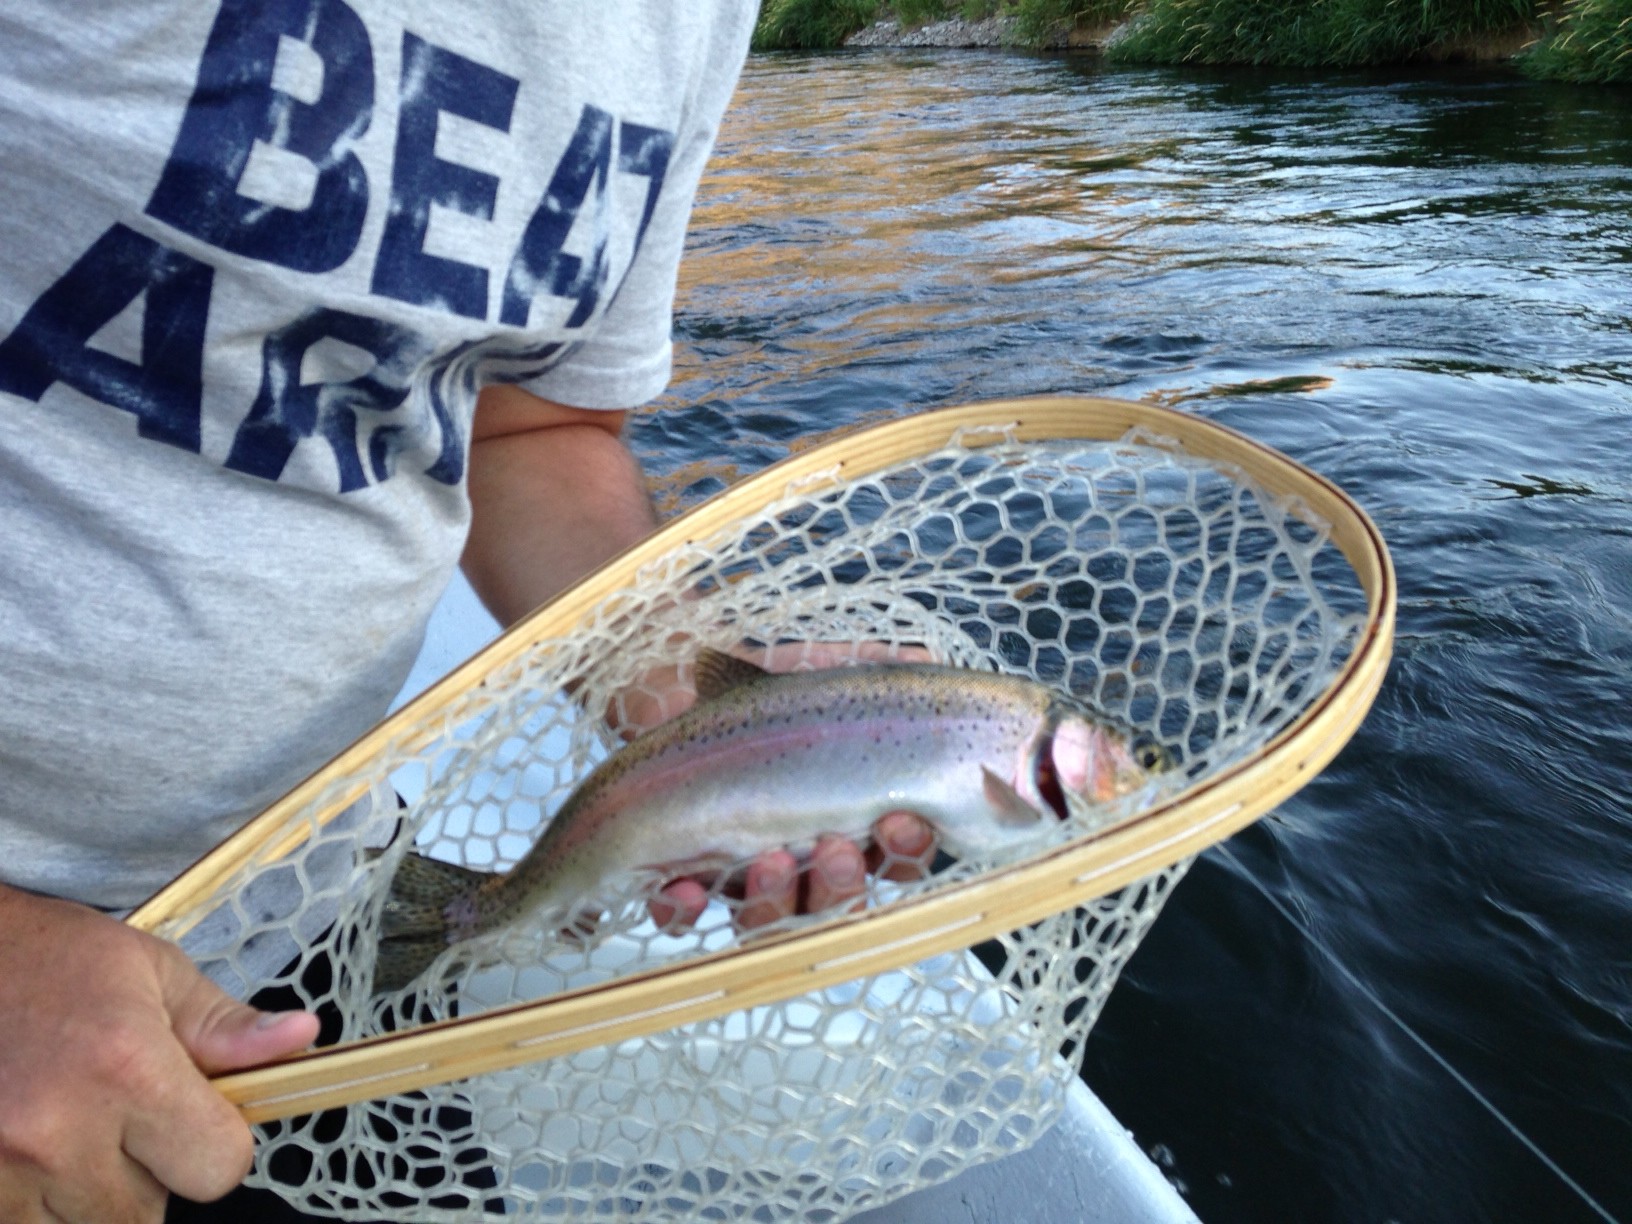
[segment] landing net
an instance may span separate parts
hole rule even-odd
[[[1078,1054],[1116,978],[1198,848],[1245,823],[1331,757],[1370,702],[1366,690],[1293,761],[1285,747],[1341,691],[1376,686],[1360,666],[1386,638],[1386,572],[1362,574],[1333,540],[1333,510],[1352,511],[1328,485],[1318,513],[1289,462],[1188,417],[1109,401],[1022,402],[920,418],[925,443],[904,458],[867,453],[868,433],[761,486],[758,504],[671,524],[659,541],[527,623],[396,716],[134,919],[184,943],[207,972],[243,996],[268,986],[325,1015],[330,1072],[348,1105],[301,1087],[240,1092],[259,1134],[252,1180],[307,1211],[349,1220],[838,1220],[1032,1143],[1060,1113]],[[779,667],[926,651],[938,661],[1025,674],[1070,691],[1163,744],[1177,764],[1148,792],[1071,816],[1033,866],[962,860],[918,882],[871,881],[863,914],[784,920],[769,939],[742,940],[726,874],[694,930],[664,933],[652,922],[638,878],[607,883],[605,919],[587,941],[535,921],[455,948],[406,991],[374,996],[370,978],[381,900],[408,850],[488,871],[514,866],[578,780],[620,742],[618,728],[675,699],[644,679],[669,667],[682,679],[703,646],[775,653]],[[608,1014],[573,1012],[542,1036],[480,1036],[473,1023],[525,1001],[550,999],[711,957],[720,975],[672,998],[639,977]],[[394,1063],[339,1063],[361,1038],[466,1031],[466,1061],[410,1054]],[[798,960],[801,947],[900,911],[915,923]],[[1273,493],[1234,461],[1199,458],[1177,438],[1197,435],[1210,453],[1222,438],[1284,487]]]

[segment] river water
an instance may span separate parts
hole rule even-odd
[[[670,396],[636,421],[635,441],[676,507],[837,428],[933,406],[1018,394],[1084,392],[1150,399],[1215,419],[1283,450],[1346,487],[1376,519],[1395,553],[1401,594],[1397,658],[1374,711],[1348,750],[1292,803],[1198,861],[1135,958],[1089,1042],[1084,1075],[1210,1224],[1232,1221],[1632,1221],[1632,310],[1632,93],[1531,83],[1495,70],[1332,75],[1107,70],[1083,60],[1002,53],[876,52],[752,59],[699,201],[678,309],[679,368]]]

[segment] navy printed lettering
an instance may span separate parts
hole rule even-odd
[[[604,236],[597,242],[587,268],[579,257],[563,251],[574,222],[593,188],[598,207],[603,207],[611,156],[614,118],[606,112],[586,104],[567,149],[556,168],[540,204],[529,221],[509,269],[500,316],[501,323],[527,327],[532,301],[540,291],[559,297],[577,299],[577,306],[567,320],[567,327],[581,327],[593,311],[605,280]]]
[[[330,309],[318,309],[268,335],[263,345],[263,371],[259,394],[236,435],[225,467],[270,480],[278,480],[300,440],[319,437],[331,448],[339,473],[340,492],[350,492],[391,477],[396,455],[409,446],[423,446],[426,440],[416,435],[415,425],[396,412],[408,396],[413,369],[426,356],[424,341],[411,330],[381,320]],[[373,356],[374,367],[350,381],[300,381],[307,354],[324,340],[336,340]],[[462,464],[463,447],[450,417],[443,415],[437,419],[442,435],[435,467],[443,464],[442,455],[452,446],[456,476]],[[367,430],[368,465],[363,465],[361,436]]]
[[[37,402],[59,380],[92,399],[136,415],[140,435],[198,453],[201,443],[202,357],[214,269],[121,225],[114,225],[36,301],[10,335],[0,345],[0,389]],[[139,364],[87,346],[97,332],[145,293]]]
[[[648,178],[648,189],[633,248],[638,251],[654,212],[672,152],[673,135],[666,131],[623,121],[619,128],[618,170]]]
[[[347,0],[219,0],[177,136],[144,211],[185,238],[175,250],[158,224],[113,224],[29,309],[0,346],[0,390],[38,402],[58,383],[134,416],[141,436],[200,453],[205,435],[204,345],[214,309],[223,335],[261,327],[261,378],[246,414],[234,380],[210,391],[211,424],[233,431],[224,467],[262,479],[311,482],[347,493],[387,480],[401,468],[453,486],[463,479],[468,444],[460,423],[482,385],[530,380],[567,358],[591,337],[590,322],[609,307],[608,283],[626,274],[647,234],[674,150],[674,135],[585,104],[539,202],[520,231],[493,235],[493,247],[512,252],[499,293],[488,265],[439,256],[432,207],[481,223],[494,222],[500,178],[452,158],[444,114],[509,135],[521,84],[516,78],[405,32],[389,201],[371,269],[358,249],[370,203],[369,178],[357,150],[373,119],[375,66],[368,30]],[[355,313],[366,283],[371,294],[479,321],[497,312],[502,329],[432,321],[424,328]],[[141,308],[141,331],[126,350],[101,346]],[[267,275],[257,263],[300,274],[339,273],[322,281]],[[316,308],[325,299],[345,302],[352,310]],[[236,296],[254,294],[242,318]]]
[[[470,318],[487,318],[488,274],[484,268],[428,254],[423,249],[432,203],[483,220],[492,220],[498,183],[494,176],[434,156],[439,116],[444,111],[508,133],[519,81],[405,32],[400,105],[390,207],[374,271],[372,292],[420,305],[437,306]]]
[[[481,342],[467,342],[439,358],[427,382],[428,399],[434,418],[442,424],[444,445],[441,454],[426,470],[426,474],[447,484],[456,484],[463,476],[464,455],[459,436],[452,426],[453,416],[447,395],[451,383],[466,396],[474,397],[480,389],[485,344]]]
[[[368,187],[363,164],[349,146],[368,128],[373,101],[373,61],[367,31],[358,15],[340,0],[223,0],[203,53],[196,85],[173,149],[146,210],[152,216],[218,248],[302,272],[325,272],[340,266],[356,248],[368,202]],[[277,206],[240,194],[240,182],[257,141],[305,159],[315,170],[311,201],[303,210]],[[308,43],[322,64],[321,96],[308,104],[272,87],[280,36]]]

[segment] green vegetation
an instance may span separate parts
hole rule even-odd
[[[1527,73],[1551,79],[1602,82],[1632,82],[1632,0],[852,0],[764,0],[754,45],[760,49],[833,47],[880,17],[894,17],[908,28],[948,17],[978,19],[998,14],[1014,18],[1014,37],[1023,45],[1043,46],[1069,28],[1130,21],[1125,34],[1106,50],[1112,61],[1133,64],[1254,64],[1309,67],[1345,67],[1398,62],[1436,54],[1459,42],[1531,31],[1538,37],[1517,59]]]
[[[946,0],[896,0],[896,2],[882,7],[905,27],[909,28],[948,17],[951,6]],[[969,0],[971,4],[979,0]]]
[[[1509,31],[1530,21],[1535,15],[1534,0],[1156,0],[1151,0],[1128,34],[1112,50],[1117,61],[1129,63],[1194,63],[1337,67],[1396,62],[1427,53],[1438,44],[1465,37]]]
[[[1017,35],[1024,44],[1041,45],[1057,32],[1077,26],[1103,25],[1124,21],[1141,7],[1141,0],[1018,0],[1009,7],[1016,19]]]
[[[1016,39],[1023,45],[1042,45],[1058,30],[1081,22],[1104,22],[1122,20],[1137,8],[1142,0],[892,0],[763,0],[754,39],[755,50],[837,48],[848,36],[887,16],[910,28],[953,17],[977,21],[997,14],[1016,18]]]
[[[1520,62],[1527,72],[1542,78],[1581,82],[1632,83],[1632,0],[1570,0],[1550,35],[1524,54]]]
[[[875,20],[880,8],[879,0],[762,0],[753,42],[754,49],[820,49],[840,46],[847,37]]]

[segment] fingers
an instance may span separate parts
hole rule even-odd
[[[122,1149],[167,1187],[186,1198],[206,1202],[221,1197],[242,1180],[253,1159],[252,1137],[241,1116],[209,1083],[205,1076],[258,1064],[306,1048],[316,1039],[319,1022],[315,1015],[301,1011],[266,1013],[236,1001],[200,974],[186,958],[166,945],[157,955],[156,973],[175,1040],[154,1043],[145,1053],[147,1085],[126,1120]]]
[[[169,1195],[167,1191],[144,1167],[117,1150],[102,1170],[81,1169],[77,1178],[63,1178],[46,1191],[41,1207],[44,1213],[38,1219],[69,1224],[162,1224]],[[106,1192],[109,1186],[119,1186],[118,1194],[111,1196]]]
[[[72,1168],[35,1168],[36,1177],[26,1177],[16,1165],[0,1166],[0,1218],[8,1224],[162,1224],[169,1193],[149,1172],[111,1145],[98,1151],[105,1159],[93,1158]]]
[[[127,1097],[120,1137],[122,1151],[161,1183],[188,1199],[207,1201],[224,1195],[247,1174],[253,1155],[252,1138],[241,1116],[209,1083],[191,1051],[193,1045],[205,1052],[204,1069],[219,1069],[231,1037],[216,1031],[220,1026],[245,1026],[235,1011],[241,1006],[228,1000],[203,1021],[185,1011],[171,1011],[174,1037],[162,1041],[158,1034],[140,1033],[124,1037],[129,1051],[114,1050],[111,1057],[123,1064],[120,1087]]]
[[[854,840],[830,835],[820,839],[801,873],[792,854],[782,849],[761,855],[749,868],[745,880],[743,900],[737,915],[738,926],[751,930],[800,912],[816,913],[852,902],[864,895],[868,868],[866,856]],[[906,817],[914,825],[921,824],[913,817]]]
[[[854,899],[864,892],[867,867],[863,853],[853,840],[830,836],[820,840],[802,872],[794,855],[786,850],[771,850],[754,859],[743,874],[740,899],[735,911],[735,923],[741,930],[754,930],[801,912],[816,912]],[[689,877],[670,882],[652,900],[648,909],[660,929],[674,934],[693,926],[706,908],[710,894],[699,880]]]
[[[882,816],[874,827],[873,847],[868,857],[869,870],[886,879],[901,882],[922,878],[929,873],[936,845],[934,829],[925,821],[911,812],[897,811]]]
[[[694,926],[707,906],[709,898],[707,889],[696,879],[686,878],[670,882],[650,902],[649,911],[658,928],[666,933],[677,934]]]
[[[201,977],[184,1001],[170,1000],[176,1035],[196,1066],[207,1075],[251,1067],[303,1050],[316,1040],[320,1021],[313,1013],[303,1011],[263,1012],[230,998]]]
[[[798,864],[793,855],[785,850],[774,850],[761,855],[749,866],[744,883],[743,902],[737,913],[737,923],[742,929],[753,930],[792,915],[799,910],[800,885]]]
[[[210,1085],[178,1043],[162,1010],[142,1008],[139,992],[116,1010],[103,1010],[100,1000],[91,1000],[85,1013],[63,1012],[51,1027],[56,1047],[43,1062],[9,1068],[0,1078],[6,1099],[0,1102],[0,1202],[28,1206],[5,1214],[5,1220],[53,1219],[91,1224],[157,1223],[162,1220],[167,1186],[192,1198],[217,1198],[241,1181],[251,1162],[251,1136],[242,1118]]]
[[[854,840],[831,835],[821,837],[803,869],[789,850],[771,850],[755,858],[742,876],[735,921],[740,930],[755,930],[798,913],[815,913],[852,902],[864,894],[867,874],[903,883],[929,875],[936,843],[933,827],[912,812],[900,811],[887,814],[875,824],[870,848],[864,852]],[[649,911],[655,923],[665,932],[678,933],[694,926],[706,908],[711,894],[700,878],[686,877],[669,882],[650,902]]]
[[[817,843],[806,872],[806,893],[804,909],[808,912],[818,912],[842,905],[861,896],[865,889],[866,865],[864,854],[854,841],[837,837],[824,837]]]
[[[130,1109],[122,1133],[122,1150],[160,1182],[185,1198],[203,1202],[219,1198],[239,1183],[249,1171],[253,1157],[253,1139],[241,1116],[207,1081],[172,1042],[173,1060],[155,1060],[148,1093],[140,1106]]]

